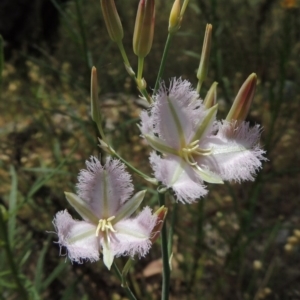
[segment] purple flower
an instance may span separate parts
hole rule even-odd
[[[160,152],[161,156],[152,151],[150,161],[156,178],[169,188],[173,189],[179,201],[186,203],[190,203],[207,194],[205,182],[222,184],[224,180],[234,180],[239,182],[243,180],[254,180],[254,175],[261,167],[261,161],[267,159],[263,156],[264,152],[258,145],[261,132],[259,125],[250,128],[247,122],[216,122],[217,105],[207,109],[199,98],[197,92],[191,88],[191,84],[187,81],[179,79],[173,79],[168,90],[163,84],[155,97],[155,102],[149,111],[142,111],[140,130],[151,147]]]
[[[103,261],[109,270],[115,256],[127,255],[132,256],[136,254],[143,256],[147,254],[151,245],[152,230],[156,224],[157,216],[152,214],[150,208],[146,207],[134,218],[129,218],[133,212],[137,210],[145,195],[145,191],[139,192],[129,199],[133,191],[133,187],[130,175],[124,170],[124,165],[117,160],[107,158],[106,163],[103,167],[97,158],[91,157],[90,161],[86,161],[87,169],[80,172],[78,178],[78,195],[71,193],[65,193],[68,201],[82,217],[83,221],[74,220],[66,210],[58,212],[54,218],[53,223],[57,232],[60,246],[66,246],[69,258],[73,261],[80,262],[85,259],[90,260],[91,262],[99,260],[99,252],[102,251],[103,255]]]

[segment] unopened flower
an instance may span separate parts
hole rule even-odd
[[[96,262],[99,258],[99,251],[103,252],[103,261],[109,270],[115,256],[127,255],[132,256],[136,254],[143,256],[147,254],[151,245],[151,239],[154,234],[153,229],[156,225],[157,215],[151,213],[150,207],[145,207],[135,218],[129,218],[138,208],[144,197],[145,191],[139,192],[129,199],[133,191],[133,187],[130,175],[124,169],[124,165],[117,160],[107,158],[106,163],[103,167],[97,158],[91,156],[91,160],[86,162],[87,168],[79,173],[77,186],[78,190],[78,195],[70,193],[65,193],[68,201],[83,219],[82,221],[74,220],[66,210],[58,212],[55,217],[53,223],[57,232],[60,246],[66,246],[69,258],[73,261],[80,262],[85,259]]]
[[[252,127],[246,122],[241,122],[237,127],[235,121],[216,121],[217,105],[207,108],[199,98],[197,92],[191,88],[191,83],[179,79],[173,79],[168,90],[163,84],[154,98],[155,102],[149,111],[142,111],[141,116],[141,132],[151,147],[160,152],[161,156],[152,151],[150,161],[156,178],[169,188],[173,189],[179,201],[189,203],[206,194],[207,192],[204,182],[215,183],[223,183],[223,180],[254,180],[254,175],[261,166],[261,161],[265,160],[264,153],[258,143],[260,136],[261,130],[259,125]]]
[[[133,50],[136,55],[140,57],[146,57],[150,51],[152,46],[153,39],[154,33],[155,11],[155,0],[140,0],[138,8],[134,30],[133,43]]]

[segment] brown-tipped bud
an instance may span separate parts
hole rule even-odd
[[[157,240],[159,236],[164,223],[165,218],[168,210],[166,207],[162,206],[153,214],[157,215],[157,219],[156,224],[153,229],[152,232],[151,242],[153,243]]]
[[[180,14],[181,6],[181,1],[179,0],[175,0],[172,7],[170,14],[169,21],[169,25],[168,30],[170,33],[174,33],[176,31],[180,28],[181,18]]]
[[[253,100],[256,88],[257,76],[255,73],[252,73],[246,80],[243,84],[238,93],[228,114],[226,118],[229,122],[233,120],[244,121],[246,118]]]
[[[214,82],[211,86],[205,97],[204,102],[205,107],[208,109],[216,105],[217,99],[217,87],[218,83],[216,82]]]
[[[119,17],[115,4],[114,0],[100,0],[102,10],[107,30],[112,41],[116,42],[120,42],[123,38],[123,30],[120,18]]]
[[[95,67],[93,67],[91,73],[91,114],[92,120],[98,124],[98,121],[100,124],[101,120],[100,111],[98,105],[98,88],[97,75],[97,71]]]
[[[133,40],[133,50],[135,54],[139,57],[144,58],[150,52],[152,45],[154,32],[155,12],[155,0],[140,0],[138,9],[136,17]]]
[[[208,71],[208,65],[209,61],[211,44],[212,34],[212,26],[211,24],[207,24],[204,38],[201,56],[199,67],[197,73],[198,83],[199,88],[200,86],[201,88],[202,84],[206,78]]]

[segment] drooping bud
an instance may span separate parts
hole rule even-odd
[[[140,0],[138,9],[136,17],[133,40],[133,51],[137,56],[142,58],[146,57],[149,52],[152,46],[154,32],[155,10],[155,0]]]
[[[241,87],[238,93],[228,114],[226,118],[229,122],[233,120],[244,121],[246,118],[253,100],[256,88],[257,76],[255,73],[252,73],[246,80]]]
[[[218,83],[216,82],[214,82],[211,86],[208,92],[207,93],[203,103],[204,103],[205,107],[208,109],[216,105],[217,99],[217,87]]]
[[[212,32],[212,26],[211,24],[207,24],[204,38],[201,56],[199,67],[197,73],[198,82],[197,91],[199,94],[202,84],[206,78],[208,70],[208,65],[209,61],[211,44]]]
[[[153,244],[158,238],[160,233],[163,226],[166,215],[168,210],[165,206],[162,206],[153,214],[157,216],[157,219],[156,224],[153,229],[152,232],[152,236],[150,240]]]
[[[100,0],[102,10],[107,30],[112,41],[116,42],[120,42],[123,38],[123,30],[120,18],[119,17],[115,4],[114,0]]]
[[[180,26],[181,20],[180,15],[181,5],[180,0],[175,0],[172,7],[170,14],[169,21],[169,25],[168,30],[171,34],[172,33],[178,30]]]

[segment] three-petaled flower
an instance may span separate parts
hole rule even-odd
[[[78,195],[71,193],[65,193],[68,201],[82,217],[83,221],[74,220],[66,210],[58,212],[53,221],[59,239],[58,244],[67,248],[69,258],[73,261],[80,262],[84,259],[96,262],[99,258],[100,249],[103,253],[103,261],[109,270],[115,256],[126,255],[132,256],[136,254],[143,256],[149,251],[152,236],[156,234],[153,230],[157,221],[157,214],[152,214],[150,208],[146,207],[134,218],[129,218],[137,209],[140,205],[145,195],[145,191],[139,192],[129,199],[133,191],[130,174],[125,171],[124,166],[120,161],[107,158],[105,165],[103,167],[97,158],[91,156],[91,160],[86,162],[87,168],[79,173],[77,186],[78,190]]]
[[[263,150],[259,146],[259,140],[261,132],[260,126],[256,125],[251,128],[247,122],[238,122],[216,121],[217,105],[207,109],[199,97],[197,92],[191,88],[191,84],[187,81],[179,79],[173,79],[168,90],[163,83],[154,98],[155,101],[149,111],[142,111],[140,131],[151,147],[160,152],[162,156],[152,152],[150,156],[150,161],[156,178],[169,188],[173,189],[179,201],[189,203],[206,194],[207,191],[203,181],[210,183],[223,183],[223,180],[254,180],[253,176],[261,166],[261,161],[265,159]]]

